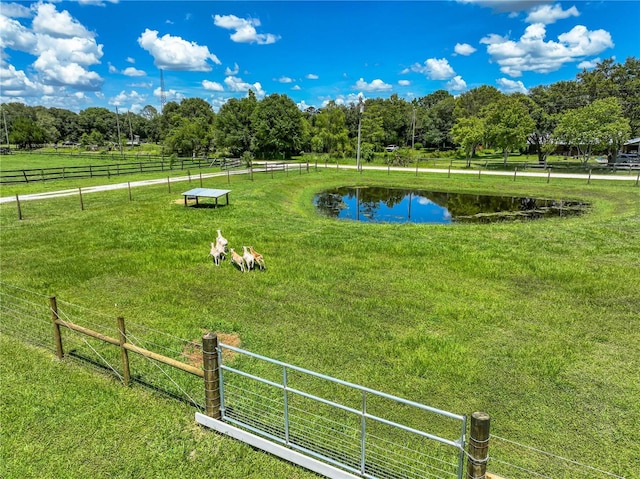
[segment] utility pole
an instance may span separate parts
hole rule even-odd
[[[130,112],[128,109],[127,113],[127,117],[129,124],[130,133],[131,149],[133,149],[134,145],[134,139],[132,130],[132,126],[130,116]]]
[[[121,155],[122,156],[123,156],[120,127],[119,121],[119,117],[118,108],[116,105],[116,118],[117,126],[118,140],[119,148]]]
[[[364,105],[360,97],[358,105],[358,125],[357,148],[357,170],[361,172],[361,122]]]

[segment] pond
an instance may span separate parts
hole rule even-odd
[[[528,220],[579,215],[587,210],[589,203],[571,200],[545,199],[529,197],[483,195],[429,191],[416,189],[377,187],[340,187],[317,194],[314,198],[315,207],[323,214],[340,219],[368,222],[410,223],[488,223],[500,221]]]

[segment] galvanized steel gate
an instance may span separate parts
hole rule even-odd
[[[374,479],[463,478],[466,417],[423,405],[255,354],[229,345],[218,344],[219,378],[222,422],[239,428],[304,456],[357,476]],[[213,427],[206,417],[198,413],[200,423]],[[226,364],[233,356],[233,367]]]

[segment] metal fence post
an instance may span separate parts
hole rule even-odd
[[[218,355],[217,351],[218,345],[218,336],[214,333],[208,333],[202,337],[203,368],[204,376],[205,404],[205,411],[206,415],[215,419],[221,419],[220,402],[219,367]]]
[[[60,326],[57,322],[58,318],[59,320],[58,313],[56,297],[52,296],[50,299],[50,308],[52,313],[52,317],[54,333],[54,338],[56,345],[56,354],[58,359],[62,359],[64,355],[60,330]]]
[[[481,412],[474,412],[471,416],[471,421],[469,443],[468,448],[467,479],[485,479],[486,469],[488,458],[488,454],[490,431],[490,417],[487,413]]]

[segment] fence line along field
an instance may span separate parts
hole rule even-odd
[[[131,201],[123,192],[109,191],[85,196],[82,211],[73,197],[30,201],[24,220],[17,220],[14,205],[0,204],[1,281],[61,298],[111,318],[122,316],[144,328],[192,340],[209,331],[233,335],[244,349],[437,408],[465,414],[485,410],[492,416],[492,434],[629,478],[636,477],[633,463],[640,454],[636,419],[640,413],[638,359],[638,258],[640,254],[639,192],[632,182],[621,184],[538,178],[420,176],[410,172],[319,170],[306,174],[245,175],[207,178],[204,187],[233,189],[232,204],[218,208],[185,208],[178,190],[159,185],[142,188]],[[2,424],[20,424],[8,429],[2,448],[11,468],[25,473],[39,467],[65,478],[68,467],[58,452],[73,449],[70,461],[78,470],[101,449],[107,453],[97,466],[105,475],[158,469],[153,460],[162,455],[165,468],[187,474],[203,473],[203,462],[227,477],[303,477],[305,473],[224,441],[205,438],[211,456],[201,462],[203,449],[181,412],[147,390],[135,387],[116,393],[105,379],[87,379],[80,370],[71,372],[69,388],[78,395],[78,411],[65,406],[62,384],[40,380],[34,390],[31,379],[40,362],[52,379],[62,374],[51,357],[12,343],[3,323],[3,380]],[[441,191],[508,193],[555,198],[580,198],[592,204],[590,213],[581,217],[517,223],[454,226],[369,224],[336,221],[316,215],[311,199],[319,190],[344,185],[412,186]],[[114,448],[99,446],[116,443],[118,421],[115,412],[99,418],[87,414],[91,399],[81,386],[86,380],[109,405],[114,394],[143,398],[161,426],[173,430],[195,451],[196,461],[174,441],[159,437],[130,412],[125,415],[139,444],[158,444],[137,452],[128,436],[126,458],[118,458]],[[264,255],[267,271],[242,275],[225,261],[217,268],[207,254],[219,228],[234,248],[250,244]],[[52,450],[25,451],[18,445],[46,429],[51,427]],[[78,431],[81,412],[84,428],[95,432],[100,441],[89,438],[76,445],[63,427]],[[36,405],[35,390],[51,407],[36,406],[44,415],[19,411]],[[501,459],[513,465],[516,454]],[[407,418],[420,424],[420,415]]]

